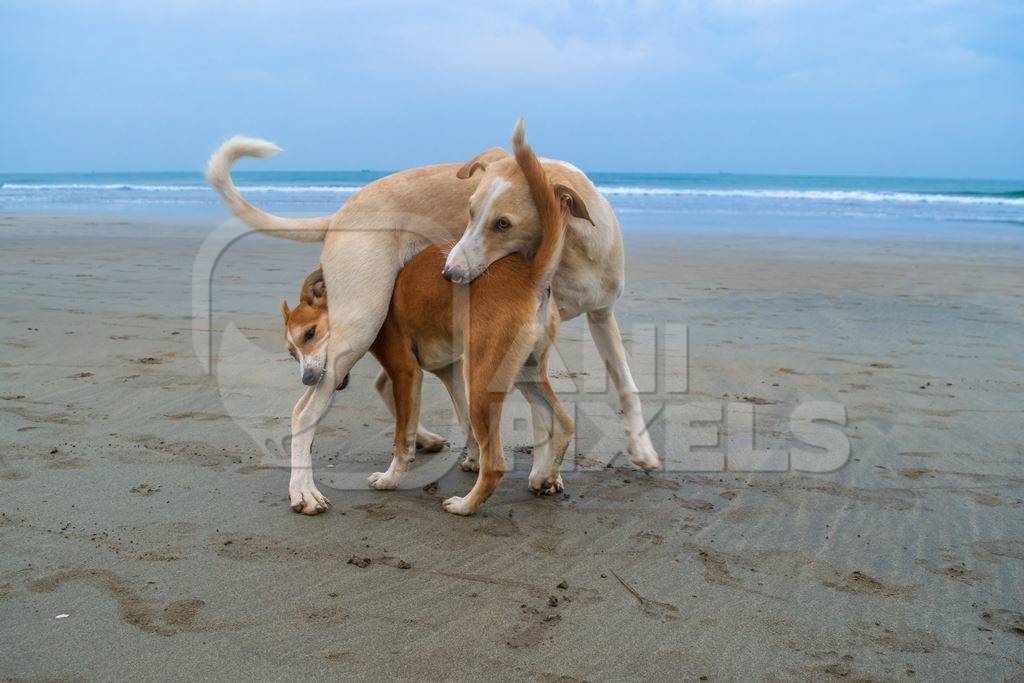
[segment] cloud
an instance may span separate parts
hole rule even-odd
[[[405,63],[429,62],[433,69],[471,75],[483,78],[509,78],[520,81],[525,79],[564,83],[571,88],[569,79],[580,76],[611,75],[635,70],[650,64],[656,56],[647,45],[640,43],[627,44],[613,39],[571,35],[554,35],[537,27],[517,22],[499,22],[491,18],[471,26],[447,24],[409,25],[397,27],[387,39],[404,50],[399,59]]]
[[[949,160],[967,148],[972,158],[1021,149],[1019,127],[1012,125],[1024,111],[1024,4],[1018,2],[942,0],[685,0],[681,2],[538,0],[504,4],[465,0],[428,5],[410,2],[354,3],[282,0],[140,3],[123,0],[9,0],[0,3],[0,63],[5,64],[4,107],[0,109],[0,144],[9,167],[52,166],[71,150],[118,168],[140,165],[131,155],[185,168],[221,135],[243,130],[273,136],[293,148],[323,148],[317,166],[337,165],[337,153],[316,140],[344,141],[345,165],[391,167],[469,149],[525,112],[540,137],[547,124],[576,159],[606,167],[684,167],[695,159],[716,169],[763,164],[784,136],[791,157],[800,161],[803,139],[837,141],[835,148],[808,142],[805,158],[842,164],[841,141],[858,133],[886,142],[885,159],[904,147],[908,156],[927,146],[919,121],[926,111],[934,135],[965,145],[944,145]],[[864,145],[851,145],[846,158],[864,159]],[[150,146],[158,139],[173,140],[157,151]],[[193,138],[202,152],[182,147]],[[424,128],[437,132],[428,138],[415,132]],[[294,164],[313,163],[294,154]]]

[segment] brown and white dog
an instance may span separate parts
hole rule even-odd
[[[307,276],[300,290],[299,303],[294,309],[290,309],[286,301],[282,302],[282,314],[284,319],[286,347],[290,355],[299,362],[300,377],[303,384],[307,386],[314,386],[321,380],[326,370],[327,345],[330,334],[328,314],[326,286],[323,278],[322,269],[318,268]],[[350,377],[347,373],[337,387],[338,391],[346,389]]]
[[[321,380],[308,388],[292,412],[290,502],[295,510],[309,515],[324,511],[330,504],[315,485],[311,467],[311,446],[316,423],[331,403],[336,387],[374,342],[388,312],[394,283],[403,265],[430,244],[443,244],[459,237],[466,223],[467,207],[476,207],[466,232],[444,265],[452,280],[465,281],[477,275],[505,249],[529,257],[536,249],[540,237],[509,229],[505,246],[487,251],[489,235],[477,221],[490,197],[495,205],[519,194],[506,187],[497,169],[516,164],[503,149],[488,150],[464,165],[444,164],[413,169],[382,178],[360,190],[333,216],[295,219],[272,216],[247,203],[230,180],[230,167],[239,157],[270,157],[280,149],[262,140],[236,137],[229,140],[210,158],[206,177],[238,218],[258,231],[299,241],[324,241],[321,263],[327,291],[346,291],[344,299],[335,297],[329,309],[331,337],[323,352]],[[629,461],[647,471],[660,466],[643,417],[637,389],[630,372],[613,308],[624,287],[624,261],[620,228],[610,205],[581,171],[563,162],[541,159],[541,163],[551,182],[569,188],[587,209],[589,218],[569,217],[560,261],[552,282],[553,295],[563,321],[586,313],[592,336],[616,390],[625,417]],[[417,426],[417,443],[437,448],[444,440]],[[377,381],[383,399],[391,406],[393,393],[384,375]]]
[[[479,451],[478,479],[468,496],[448,498],[443,504],[447,512],[470,515],[492,494],[507,468],[500,438],[501,406],[513,383],[524,393],[534,410],[541,413],[542,440],[535,450],[529,488],[536,493],[552,493],[563,490],[559,469],[575,425],[547,381],[547,354],[558,328],[558,312],[551,293],[551,281],[560,259],[568,215],[586,215],[586,208],[570,189],[550,184],[542,166],[527,143],[521,122],[513,136],[515,162],[502,164],[500,176],[507,185],[503,200],[493,197],[473,209],[494,233],[540,236],[532,259],[514,252],[489,264],[488,277],[474,280],[468,287],[468,311],[457,306],[449,269],[442,272],[446,257],[438,247],[430,246],[408,261],[398,276],[387,318],[370,349],[392,381],[395,409],[394,457],[388,471],[371,474],[370,484],[379,489],[395,488],[413,459],[423,369],[436,374],[448,388],[472,446]],[[319,382],[320,362],[330,335],[326,287],[319,269],[306,278],[298,306],[293,310],[282,304],[288,350],[299,362],[304,384]]]

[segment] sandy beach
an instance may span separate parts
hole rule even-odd
[[[518,465],[478,516],[460,519],[442,512],[440,500],[469,488],[473,475],[446,468],[460,447],[449,405],[437,380],[427,380],[422,422],[456,440],[455,448],[416,462],[444,474],[407,490],[383,493],[348,484],[387,466],[391,423],[372,386],[378,369],[371,357],[361,361],[319,431],[314,449],[318,480],[335,505],[327,514],[310,518],[290,512],[286,470],[274,456],[302,387],[281,339],[280,300],[294,301],[303,276],[315,266],[319,248],[252,236],[226,251],[213,274],[214,373],[206,372],[193,316],[193,263],[219,219],[0,214],[0,549],[0,678],[19,680],[426,678],[573,681],[655,676],[683,680],[906,680],[911,679],[1012,680],[1024,674],[1024,238],[906,240],[898,236],[816,237],[626,231],[628,284],[616,311],[636,364],[662,368],[676,385],[684,374],[688,392],[668,396],[660,386],[644,401],[654,440],[669,470],[648,476],[627,467],[611,397],[591,391],[585,325],[577,319],[563,328],[557,386],[579,404],[576,469],[566,473],[565,495],[535,499],[526,489],[529,439],[514,420],[506,448]],[[685,406],[696,404],[753,411],[755,445],[788,444],[787,426],[796,406],[824,400],[845,406],[849,460],[832,473],[681,471]],[[657,352],[638,342],[650,325],[688,329],[688,354],[675,335]]]

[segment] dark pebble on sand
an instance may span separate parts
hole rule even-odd
[[[356,566],[360,568],[365,568],[371,564],[371,558],[367,557],[361,557],[353,555],[347,562],[347,564],[351,564]]]

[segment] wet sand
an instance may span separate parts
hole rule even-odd
[[[658,356],[638,341],[652,322],[689,326],[689,361],[675,336],[663,344],[664,375],[687,375],[689,393],[644,397],[653,437],[671,470],[646,476],[626,467],[617,423],[599,414],[611,397],[572,391],[593,373],[580,320],[564,326],[558,388],[579,407],[578,470],[566,473],[566,495],[538,500],[526,491],[528,430],[514,421],[506,447],[518,466],[478,516],[458,519],[441,511],[440,500],[468,489],[473,476],[454,470],[425,487],[382,493],[346,484],[388,464],[391,422],[373,390],[376,364],[365,358],[318,433],[314,451],[319,480],[335,506],[315,519],[296,515],[287,507],[287,472],[274,455],[301,387],[281,340],[279,300],[293,300],[320,247],[253,237],[227,251],[213,276],[216,371],[205,372],[193,337],[192,262],[217,220],[0,215],[0,434],[0,677],[34,680],[361,678],[595,680],[648,676],[692,680],[952,679],[1005,680],[1024,673],[1024,239],[980,242],[742,236],[627,234],[628,285],[617,311],[638,366]],[[680,472],[680,405],[753,406],[758,447],[789,443],[788,420],[797,406],[812,399],[846,406],[850,461],[832,473]],[[452,413],[436,380],[428,381],[423,422],[455,439]],[[419,457],[416,467],[442,469],[454,452]]]

